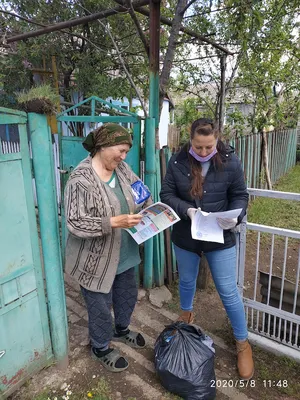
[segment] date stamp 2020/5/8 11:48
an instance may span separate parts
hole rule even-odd
[[[251,387],[253,388],[258,386],[258,382],[254,379],[247,380],[231,379],[218,379],[214,380],[210,380],[210,386],[218,388],[219,387],[240,388],[240,389],[244,388]],[[276,380],[266,379],[259,382],[264,388],[281,387],[285,388],[288,387],[288,380]]]

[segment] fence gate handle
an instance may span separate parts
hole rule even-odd
[[[69,170],[67,169],[62,169],[59,167],[56,168],[58,169],[60,174],[67,174],[71,172],[73,172],[71,171],[75,168],[71,165],[69,168]]]
[[[6,353],[6,351],[4,350],[0,350],[0,358],[2,358]]]
[[[59,167],[56,168],[58,169],[60,174],[67,174],[70,172],[67,170],[62,169]]]

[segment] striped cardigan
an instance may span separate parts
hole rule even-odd
[[[89,156],[79,164],[70,176],[65,189],[65,215],[66,223],[69,233],[66,246],[65,272],[77,280],[80,285],[89,290],[96,292],[108,293],[112,286],[116,273],[119,261],[121,241],[121,228],[111,228],[110,218],[121,214],[120,203],[110,187],[101,181],[91,165],[91,157]],[[134,213],[139,211],[142,204],[136,206],[130,185],[139,179],[125,162],[121,162],[115,170],[117,175],[130,211]],[[147,201],[150,205],[151,200]]]

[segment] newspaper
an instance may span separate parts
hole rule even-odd
[[[133,238],[139,245],[144,242],[148,239],[156,235],[179,221],[180,219],[173,209],[167,205],[160,202],[158,202],[153,204],[139,212],[143,217],[139,224],[131,228],[125,229]]]
[[[231,210],[222,212],[208,213],[198,209],[192,219],[191,232],[192,238],[198,240],[214,242],[220,243],[224,243],[224,232],[217,222],[217,218],[237,218],[242,211],[241,207],[240,209]]]

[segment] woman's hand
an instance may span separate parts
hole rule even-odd
[[[227,219],[229,218],[217,218],[217,221],[220,227],[224,230],[228,230],[234,228],[237,224],[238,221],[237,218]]]
[[[193,220],[194,217],[197,211],[197,209],[195,208],[190,208],[187,210],[187,214],[190,219]]]
[[[110,220],[112,228],[130,228],[136,225],[141,221],[142,217],[142,215],[138,214],[121,214],[121,215],[113,217],[110,218]]]

